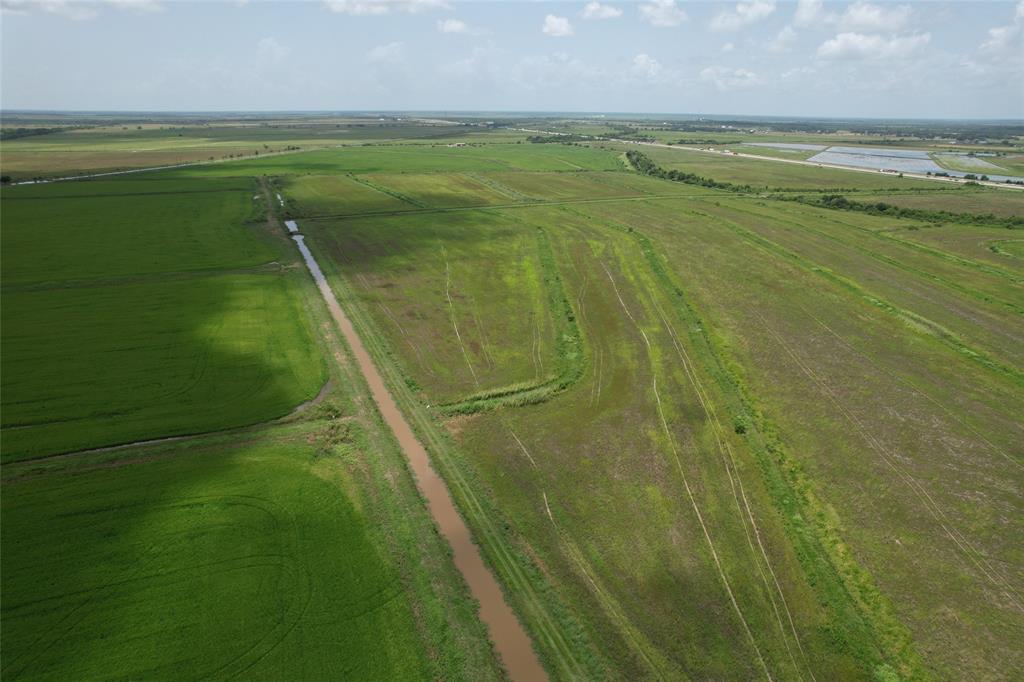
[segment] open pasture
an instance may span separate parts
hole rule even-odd
[[[524,134],[487,132],[473,126],[342,118],[246,121],[229,119],[206,121],[173,120],[156,123],[141,120],[112,125],[97,125],[1,141],[4,172],[20,179],[214,161],[254,156],[300,148],[308,150],[341,146],[400,142],[404,144],[445,144],[479,142],[514,142],[523,138]]]
[[[1004,678],[1024,664],[1013,651],[1013,632],[1021,625],[1015,596],[1023,587],[1004,566],[1019,565],[1019,467],[1021,376],[1020,280],[993,249],[979,257],[965,235],[960,246],[931,242],[931,235],[1011,232],[827,210],[648,179],[643,194],[615,199],[618,188],[637,188],[629,173],[479,173],[545,206],[506,206],[445,213],[412,209],[405,215],[313,221],[306,228],[382,362],[411,390],[402,407],[416,413],[426,438],[487,501],[482,511],[505,526],[500,541],[522,549],[553,596],[545,618],[523,596],[512,599],[537,629],[568,608],[586,634],[564,649],[540,647],[549,661],[575,660],[612,677],[762,675],[842,679],[971,675]],[[466,361],[486,364],[464,331],[471,316],[446,316],[444,291],[486,291],[518,304],[500,310],[505,318],[526,318],[523,278],[497,277],[484,266],[525,260],[505,240],[532,230],[542,233],[582,343],[582,373],[542,402],[453,415],[445,406],[475,390]],[[502,349],[534,347],[537,332],[519,323],[497,334]],[[835,171],[846,180],[863,175],[864,185],[915,181]],[[492,306],[480,306],[484,330],[494,323]],[[713,165],[694,172],[724,181]],[[475,513],[468,518],[479,533],[488,524]],[[588,192],[594,182],[614,190],[610,195]],[[665,150],[685,159],[705,156]],[[431,430],[442,420],[449,435]]]
[[[961,187],[954,190],[945,188],[928,190],[915,190],[896,193],[878,192],[863,192],[847,195],[852,200],[867,204],[880,202],[901,207],[931,211],[947,211],[953,213],[985,215],[990,214],[1001,217],[1024,217],[1024,191]]]
[[[178,169],[161,173],[165,177],[193,177],[312,174],[364,173],[421,173],[525,170],[530,171],[622,170],[624,166],[615,153],[583,146],[541,145],[501,143],[456,147],[435,145],[354,146],[240,161],[228,164],[217,164]]]
[[[408,376],[436,402],[449,403],[473,394],[493,392],[511,386],[529,385],[546,379],[555,368],[554,349],[555,322],[550,309],[547,277],[536,232],[500,213],[475,211],[436,215],[308,221],[303,228],[351,278],[352,285],[366,301],[370,313],[400,356]]]
[[[300,176],[285,176],[281,181],[289,201],[289,213],[297,217],[314,216],[328,214],[355,214],[368,212],[402,210],[412,208],[408,202],[362,182],[349,175],[302,175]]]
[[[392,196],[401,198],[408,206],[427,208],[446,208],[508,203],[515,200],[515,196],[498,190],[482,181],[465,174],[450,173],[438,174],[430,173],[424,174],[395,173],[391,174],[369,174],[357,176],[357,180],[365,183],[372,187],[378,187]]]
[[[756,189],[804,190],[809,191],[887,189],[901,190],[910,188],[935,189],[937,182],[881,174],[783,163],[681,149],[673,149],[645,146],[638,149],[664,169],[692,173],[718,181],[750,186]],[[632,147],[621,146],[623,150]]]

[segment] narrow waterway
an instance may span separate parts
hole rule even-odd
[[[484,563],[466,525],[457,511],[447,486],[431,466],[428,454],[401,413],[354,328],[342,309],[311,252],[306,245],[295,221],[287,221],[287,226],[323,298],[351,349],[385,421],[394,434],[413,469],[418,487],[428,503],[429,510],[443,536],[451,546],[455,565],[468,584],[472,594],[480,604],[480,617],[487,627],[491,638],[512,680],[517,681],[547,680],[547,676],[532,648],[531,641],[507,603],[496,579]]]

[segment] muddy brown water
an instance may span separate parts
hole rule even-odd
[[[519,681],[547,680],[547,676],[534,651],[530,640],[506,601],[494,576],[485,565],[466,525],[457,511],[447,486],[431,466],[428,454],[401,413],[354,328],[337,301],[314,257],[304,242],[304,236],[295,233],[292,238],[296,243],[313,278],[332,315],[349,345],[385,421],[396,437],[414,472],[418,488],[427,500],[429,510],[441,533],[451,546],[455,565],[462,575],[480,606],[479,616],[487,627],[491,638],[512,680]]]

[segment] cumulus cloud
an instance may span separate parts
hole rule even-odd
[[[0,0],[0,9],[3,13],[18,14],[24,14],[30,11],[38,11],[59,16],[76,21],[83,21],[93,19],[99,15],[98,9],[104,6],[122,10],[129,10],[142,13],[162,11],[163,7],[157,0],[100,0],[96,2],[86,2],[78,0]]]
[[[140,12],[158,12],[163,10],[162,4],[156,0],[104,0],[105,3],[116,8]]]
[[[1000,53],[1015,49],[1017,53],[1021,52],[1024,41],[1021,36],[1024,23],[1024,0],[1020,0],[1016,6],[1012,24],[993,28],[988,30],[988,37],[980,47],[980,51],[988,53]]]
[[[901,30],[906,24],[911,14],[910,6],[902,5],[891,7],[885,7],[860,0],[848,7],[838,20],[840,30],[847,32],[887,32],[894,33]]]
[[[797,32],[790,26],[786,26],[778,32],[775,38],[766,44],[766,48],[772,52],[784,52],[790,50],[797,38]]]
[[[472,26],[461,20],[455,19],[446,19],[437,21],[437,28],[440,32],[448,34],[458,34],[474,36],[479,36],[488,33],[483,29]]]
[[[281,44],[273,37],[265,37],[258,41],[257,47],[258,53],[263,57],[274,62],[279,62],[284,60],[290,53],[290,48]]]
[[[553,37],[565,37],[572,36],[574,32],[572,25],[567,18],[549,14],[545,18],[542,28],[542,32],[547,35]]]
[[[872,60],[905,58],[923,49],[930,41],[931,37],[929,33],[924,33],[900,35],[887,38],[877,34],[864,34],[852,32],[843,32],[824,42],[817,50],[817,56],[822,59],[831,60]]]
[[[760,83],[760,79],[755,73],[743,68],[735,68],[723,66],[711,66],[702,70],[699,75],[699,79],[703,82],[712,84],[718,90],[722,92],[756,85]]]
[[[598,20],[618,18],[622,15],[622,10],[613,6],[600,3],[595,0],[586,5],[581,13],[584,20]]]
[[[827,23],[829,15],[823,11],[823,0],[798,0],[797,8],[793,19],[793,23],[798,26],[811,26],[820,23]]]
[[[676,0],[652,0],[640,6],[641,18],[653,26],[658,27],[672,27],[677,26],[688,19],[686,13],[676,5]]]
[[[366,62],[373,64],[396,64],[404,61],[404,43],[396,41],[390,43],[377,46],[373,48],[366,53]]]
[[[647,54],[642,53],[635,56],[633,60],[631,69],[633,74],[648,80],[655,80],[661,75],[663,68],[661,64],[655,59]]]
[[[776,9],[775,0],[752,0],[744,2],[740,2],[731,10],[724,10],[718,13],[711,21],[711,29],[718,31],[734,31],[751,24],[756,23],[770,16]]]
[[[445,0],[323,0],[326,7],[332,12],[356,16],[372,16],[389,14],[393,12],[412,13],[442,9],[451,9],[451,4]]]

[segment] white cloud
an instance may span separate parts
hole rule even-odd
[[[760,79],[755,73],[743,68],[734,68],[722,66],[711,66],[702,70],[699,75],[700,81],[713,84],[718,91],[725,91],[753,86],[760,83]]]
[[[717,31],[734,31],[751,24],[756,23],[770,16],[776,9],[775,0],[750,0],[745,2],[738,2],[733,10],[722,10],[712,19],[711,28]]]
[[[641,18],[656,27],[675,27],[688,19],[686,13],[676,5],[676,0],[652,0],[640,6]]]
[[[1024,39],[1020,38],[1024,21],[1024,0],[1020,0],[1016,6],[1012,24],[993,28],[988,30],[988,39],[980,47],[981,52],[994,53],[1000,53],[1014,48],[1019,55],[1024,45]]]
[[[622,15],[622,10],[613,6],[604,4],[594,0],[586,5],[581,13],[584,20],[598,20],[618,18]]]
[[[487,34],[486,30],[468,24],[462,20],[454,19],[446,19],[437,21],[437,27],[440,32],[448,34],[458,34],[474,36],[479,36]]]
[[[632,63],[632,72],[636,75],[649,80],[655,80],[662,72],[663,68],[661,64],[655,59],[646,54],[642,53],[635,56]]]
[[[161,3],[156,0],[105,0],[106,3],[119,9],[131,10],[138,12],[158,12],[163,10]]]
[[[988,39],[981,45],[980,49],[985,52],[993,53],[1006,51],[1013,45],[1020,51],[1021,45],[1021,41],[1017,39],[1021,32],[1020,25],[1007,25],[1009,26],[994,27],[988,31]]]
[[[828,15],[823,12],[823,0],[798,0],[798,4],[794,16],[793,23],[798,26],[811,26],[820,22],[827,23]]]
[[[451,4],[445,0],[323,0],[326,7],[333,12],[357,16],[365,16],[384,15],[392,12],[415,13],[440,9],[451,9]]]
[[[101,0],[97,2],[89,2],[78,0],[0,0],[0,9],[3,13],[18,14],[24,14],[30,11],[38,11],[59,16],[76,21],[90,20],[98,17],[99,9],[105,6],[122,10],[130,10],[138,12],[155,12],[162,11],[163,7],[157,0]]]
[[[727,42],[720,47],[721,51],[725,53],[732,52],[735,48],[735,44],[731,42]]]
[[[543,33],[552,37],[565,37],[572,36],[574,31],[567,17],[561,17],[549,14],[545,18],[542,30]]]
[[[775,38],[766,44],[766,48],[772,52],[784,52],[789,50],[793,45],[797,38],[797,32],[790,26],[786,26],[778,32]]]
[[[274,62],[279,62],[285,59],[290,52],[290,48],[281,44],[273,37],[264,37],[258,42],[257,47],[258,53],[262,56]]]
[[[838,21],[840,29],[845,32],[883,32],[894,33],[902,29],[906,24],[911,14],[910,6],[902,5],[891,7],[884,7],[859,0],[847,8]]]
[[[374,47],[366,53],[366,61],[370,63],[389,64],[396,64],[404,61],[404,43],[396,41]]]
[[[926,46],[930,41],[931,35],[927,33],[899,35],[887,38],[877,34],[865,34],[849,32],[839,34],[823,43],[817,50],[817,56],[822,59],[833,60],[847,59],[858,60],[896,59],[908,57]]]

